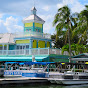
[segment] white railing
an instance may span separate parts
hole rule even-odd
[[[34,48],[32,49],[17,50],[0,50],[0,55],[44,55],[55,54],[62,55],[61,51],[61,49],[57,49],[47,48]],[[63,55],[68,55],[68,52],[65,52]]]
[[[15,33],[15,38],[24,37],[40,37],[38,38],[42,37],[40,38],[46,38],[51,39],[51,35],[46,33],[33,32],[23,32],[21,33]]]

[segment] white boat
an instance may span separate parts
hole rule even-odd
[[[88,70],[84,70],[83,68],[83,71],[79,72],[76,71],[75,73],[75,68],[73,69],[70,70],[72,71],[66,71],[62,73],[58,72],[49,72],[49,79],[48,79],[51,83],[58,84],[70,85],[79,84],[88,84]]]
[[[47,62],[24,62],[24,63],[21,63],[21,65],[25,65],[22,67],[22,66],[20,66],[18,69],[13,70],[12,65],[11,66],[10,68],[12,68],[11,70],[6,70],[4,71],[4,75],[6,78],[8,76],[14,77],[15,76],[15,77],[18,76],[18,77],[41,77],[41,78],[47,78],[47,77],[50,77],[48,76],[48,72],[45,72],[46,69],[47,69],[49,63],[50,64],[50,63]],[[34,68],[33,65],[45,65],[45,67],[42,67],[42,68],[41,67],[37,67],[35,66]],[[18,63],[12,63],[12,64],[18,64]],[[9,62],[9,64],[11,64],[11,62]],[[8,64],[8,63],[7,64]],[[20,64],[20,63],[19,64]],[[27,66],[26,65],[27,65]]]
[[[12,67],[16,64],[19,64],[20,65],[19,63],[15,62],[17,63],[11,62],[7,63],[6,62],[6,66],[8,63],[9,65],[12,64],[14,64],[9,67],[10,69],[11,67],[11,71],[9,68],[9,70],[5,70],[4,73],[5,78],[1,79],[0,85],[1,84],[13,84],[17,83],[15,84],[24,83],[30,83],[28,84],[35,83],[48,83],[48,80],[47,80],[49,76],[48,74],[50,74],[44,70],[48,69],[47,68],[47,66],[51,63],[45,62],[27,62],[21,63],[22,66],[18,66],[20,67],[17,69],[12,69],[15,67]],[[37,66],[38,64],[38,68]],[[41,66],[42,64],[42,68]],[[36,66],[33,66],[34,65]]]

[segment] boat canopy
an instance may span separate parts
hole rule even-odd
[[[24,64],[31,65],[36,64],[41,65],[45,65],[53,63],[56,63],[54,62],[24,62]]]
[[[20,62],[5,62],[5,64],[18,64]]]
[[[42,65],[48,65],[46,64],[56,63],[54,62],[5,62],[5,64],[14,64],[25,65],[23,64],[27,65],[31,65],[35,64]]]

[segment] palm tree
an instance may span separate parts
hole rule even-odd
[[[71,42],[70,42],[70,37],[72,36],[70,35],[72,31],[72,27],[73,27],[72,21],[73,22],[73,20],[74,18],[72,17],[71,12],[68,6],[65,6],[59,9],[59,8],[57,14],[55,15],[55,18],[53,22],[53,25],[56,26],[56,34],[57,34],[57,36],[56,37],[58,37],[58,35],[60,35],[63,32],[63,30],[65,30],[65,36],[67,41],[67,38],[68,38],[68,42],[69,42],[69,55],[70,57],[69,57],[69,62],[71,62]],[[68,36],[68,37],[67,37]]]
[[[85,8],[85,10],[81,11],[79,15],[79,18],[77,26],[74,30],[73,32],[73,36],[78,35],[79,37],[78,45],[80,42],[82,44],[86,44],[87,41],[86,41],[88,38],[88,5],[86,5]]]
[[[73,56],[76,55],[83,53],[84,53],[88,52],[87,45],[79,44],[73,44],[75,43],[71,44],[71,48]],[[62,55],[66,50],[69,54],[69,45],[67,44],[68,45],[64,45],[62,48]]]

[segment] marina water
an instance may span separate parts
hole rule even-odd
[[[88,88],[88,84],[84,85],[75,85],[69,86],[57,85],[47,85],[43,84],[35,85],[31,84],[33,85],[12,85],[0,86],[0,88]]]

